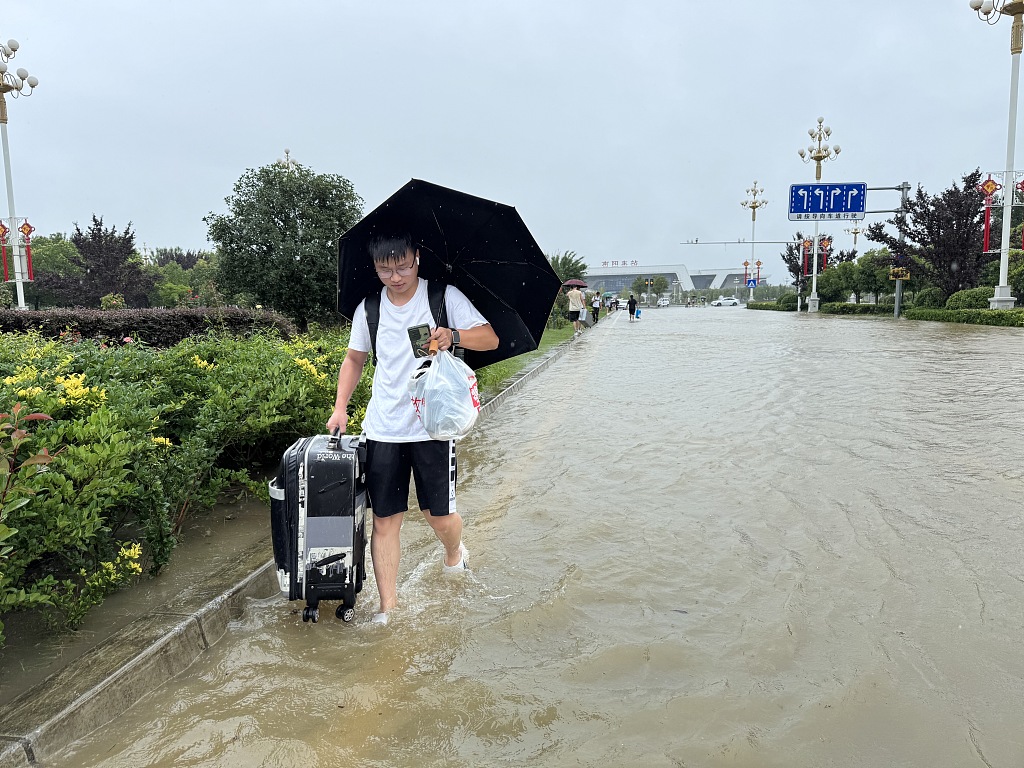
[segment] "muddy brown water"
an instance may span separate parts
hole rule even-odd
[[[375,596],[372,578],[361,596],[356,622],[305,624],[283,598],[254,602],[223,640],[186,672],[62,757],[61,766],[597,766],[1019,766],[1024,764],[1024,535],[1022,531],[1024,331],[750,311],[741,308],[647,310],[639,323],[628,324],[624,311],[600,323],[461,444],[460,508],[465,516],[472,577],[456,581],[442,577],[438,547],[423,520],[407,517],[400,586],[403,605],[385,629],[370,626]]]

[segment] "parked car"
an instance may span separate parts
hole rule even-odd
[[[739,306],[740,302],[736,297],[725,297],[721,296],[711,302],[711,306]]]
[[[657,302],[657,307],[665,307],[669,306],[670,302],[668,298],[660,298]]]

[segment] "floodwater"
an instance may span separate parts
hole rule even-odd
[[[439,547],[419,516],[407,515],[400,586],[403,605],[385,629],[369,625],[376,594],[370,578],[351,625],[336,621],[328,604],[319,625],[305,624],[283,598],[255,602],[224,639],[187,671],[63,758],[63,766],[375,766],[386,768],[433,766],[850,766],[1007,767],[1024,765],[1024,535],[1022,531],[1024,334],[1021,330],[751,311],[741,308],[649,309],[632,325],[623,312],[601,322],[460,444],[460,509],[466,518],[472,577],[452,580],[441,575]]]

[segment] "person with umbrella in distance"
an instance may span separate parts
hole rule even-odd
[[[419,277],[420,252],[409,235],[404,233],[375,235],[367,246],[379,281],[379,317],[374,342],[364,306],[375,294],[361,302],[353,314],[349,347],[339,371],[336,400],[326,428],[344,432],[348,422],[347,406],[372,351],[376,357],[371,396],[362,425],[367,437],[366,476],[373,517],[371,545],[372,564],[380,598],[379,610],[372,622],[386,625],[389,613],[397,604],[397,582],[400,554],[400,530],[408,504],[410,474],[414,480],[419,507],[444,548],[443,571],[449,574],[467,570],[468,553],[462,541],[463,523],[455,504],[455,441],[431,440],[420,423],[408,392],[409,377],[421,362],[410,343],[410,330],[422,325],[429,325],[429,338],[441,351],[459,348],[481,351],[495,350],[500,342],[493,328],[461,290],[449,284],[443,294],[448,327],[436,326],[428,299],[428,280]]]

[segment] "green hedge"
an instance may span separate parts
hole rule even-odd
[[[43,448],[56,456],[44,472],[22,473],[17,491],[0,498],[0,634],[3,614],[16,610],[41,607],[56,627],[75,627],[89,607],[144,565],[154,573],[168,562],[179,531],[191,513],[210,507],[228,485],[248,481],[247,469],[273,463],[296,437],[322,432],[334,402],[338,369],[347,349],[348,328],[283,341],[274,334],[253,334],[242,338],[211,332],[161,350],[144,344],[79,341],[73,333],[55,341],[37,333],[0,335],[0,459],[12,453],[14,438],[29,428],[33,445],[17,449],[14,466]],[[371,370],[368,366],[353,397],[349,431],[357,431],[368,399]],[[21,402],[23,413],[43,413],[53,417],[13,428],[10,415]]]
[[[842,315],[877,315],[892,316],[894,312],[894,304],[883,305],[867,304],[854,304],[843,302],[834,302],[832,303],[824,303],[819,306],[819,312],[823,314]]]
[[[903,313],[907,319],[996,326],[1013,327],[1024,327],[1024,308],[1007,310],[974,309],[954,310],[946,309],[912,308]]]
[[[989,299],[994,296],[994,288],[990,286],[984,286],[955,292],[946,301],[945,308],[951,310],[986,310],[990,307]]]
[[[783,306],[774,301],[769,302],[749,302],[745,305],[747,309],[759,310],[782,311],[796,311],[796,306],[795,302],[790,305]]]
[[[919,308],[929,308],[940,309],[946,307],[946,296],[943,290],[936,286],[929,286],[917,292],[913,301],[913,306]]]
[[[93,309],[55,309],[36,311],[0,310],[0,332],[13,333],[36,331],[41,337],[55,339],[72,334],[81,338],[120,343],[125,337],[143,341],[152,346],[169,347],[192,335],[203,334],[212,329],[236,336],[259,332],[272,331],[287,339],[296,335],[296,328],[289,320],[278,314],[264,311],[227,307],[226,308],[97,310]]]

